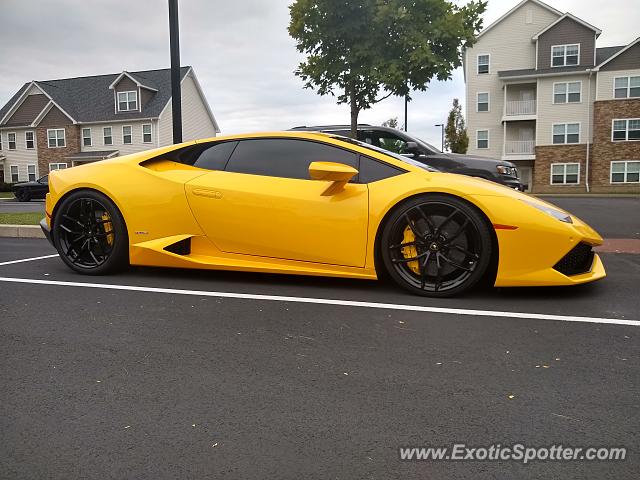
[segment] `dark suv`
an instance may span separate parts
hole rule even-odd
[[[520,190],[524,190],[524,186],[520,183],[516,166],[510,162],[496,160],[484,157],[442,152],[430,144],[408,134],[390,127],[374,126],[363,124],[358,124],[358,140],[362,141],[399,154],[409,156],[418,161],[444,172],[461,174],[483,178]],[[346,136],[350,136],[350,125],[326,125],[325,126],[297,127],[290,130],[297,131],[318,131]]]

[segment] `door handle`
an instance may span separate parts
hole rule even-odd
[[[202,189],[195,189],[191,192],[197,196],[201,196],[209,198],[217,199],[221,199],[223,196],[222,192],[216,190]]]

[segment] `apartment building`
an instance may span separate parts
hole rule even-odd
[[[600,29],[569,13],[563,13],[538,0],[524,0],[478,34],[477,44],[465,51],[464,62],[466,90],[466,117],[470,142],[469,153],[512,161],[518,166],[522,180],[533,193],[640,193],[640,37],[626,45],[601,47],[597,46]]]
[[[132,72],[127,71],[106,75],[28,82],[24,84],[0,111],[0,182],[13,183],[34,180],[50,171],[172,144],[172,117],[170,69],[157,70]],[[181,92],[184,140],[212,137],[220,131],[192,67],[181,67]]]

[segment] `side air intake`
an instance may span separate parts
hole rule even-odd
[[[184,239],[179,241],[165,247],[164,250],[178,255],[189,255],[191,252],[191,237]]]

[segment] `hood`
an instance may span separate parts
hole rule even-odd
[[[27,182],[21,182],[13,184],[13,188],[14,187],[33,186],[44,185],[36,181],[29,181]]]
[[[479,162],[483,162],[487,165],[502,165],[512,167],[517,167],[513,162],[499,160],[481,156],[464,154],[450,153],[443,152],[440,153],[429,155],[429,157],[436,158],[446,158],[452,160],[456,160],[460,161],[467,160],[471,160]]]

